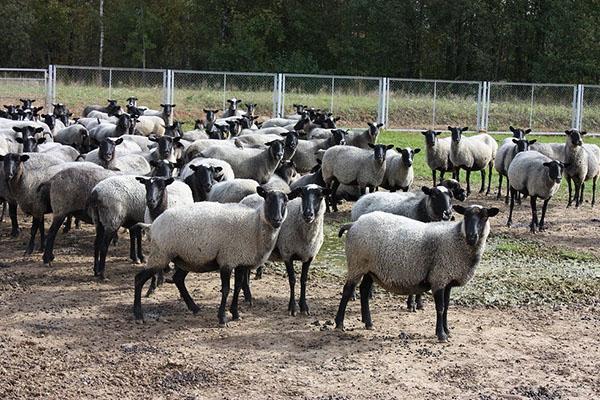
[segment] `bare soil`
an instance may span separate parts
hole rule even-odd
[[[375,329],[367,332],[360,322],[360,305],[350,302],[346,316],[347,332],[333,331],[333,320],[339,303],[343,280],[333,275],[312,274],[307,292],[312,316],[287,316],[288,280],[274,269],[267,269],[262,280],[253,281],[254,306],[242,305],[242,321],[230,322],[229,328],[218,328],[216,317],[220,286],[218,274],[188,275],[187,286],[202,311],[193,316],[180,299],[174,285],[164,284],[153,297],[142,299],[147,323],[135,325],[132,314],[134,273],[142,267],[129,262],[127,235],[122,235],[117,247],[110,250],[106,266],[110,280],[102,283],[92,278],[93,230],[88,226],[57,238],[55,262],[51,269],[42,267],[40,253],[22,257],[27,230],[17,240],[6,237],[9,229],[6,223],[0,225],[0,399],[80,399],[84,398],[229,399],[246,398],[367,399],[422,398],[533,399],[598,398],[600,394],[600,353],[598,335],[600,324],[600,294],[586,303],[563,306],[515,307],[502,309],[451,305],[449,314],[452,336],[449,343],[438,344],[434,334],[435,310],[430,300],[421,312],[407,313],[403,298],[378,290],[371,306]],[[596,211],[586,205],[579,210],[567,209],[558,201],[548,210],[548,231],[534,236],[535,241],[598,254],[599,224]],[[493,221],[493,232],[532,239],[528,229],[530,207],[523,205],[515,215],[515,227],[506,229],[506,211]],[[485,204],[502,205],[488,198]],[[476,196],[472,202],[482,202],[482,197]]]

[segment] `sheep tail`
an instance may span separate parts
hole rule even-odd
[[[338,237],[340,237],[341,238],[346,231],[347,231],[352,227],[353,223],[349,223],[347,224],[341,225],[341,226],[338,233]]]

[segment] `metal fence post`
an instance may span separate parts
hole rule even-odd
[[[578,130],[582,129],[583,120],[584,106],[584,85],[578,83],[577,88],[577,94],[576,115],[575,124],[574,128]]]
[[[532,129],[533,129],[533,114],[534,100],[534,96],[535,84],[532,84],[531,90],[530,109],[529,128]]]
[[[334,97],[334,82],[335,78],[333,76],[331,79],[331,90],[330,107],[330,112],[333,113]]]
[[[484,107],[485,105],[484,119],[484,123],[485,121],[484,127],[485,131],[489,131],[489,120],[490,102],[491,84],[492,83],[488,82],[486,83],[484,92],[485,94],[485,100]]]
[[[173,70],[171,70],[171,77],[170,96],[170,103],[168,104],[174,104],[174,100],[175,84],[175,74]]]
[[[482,131],[483,124],[482,123],[482,89],[483,83],[479,81],[479,85],[477,95],[476,119],[477,123],[477,129],[478,131]]]
[[[379,78],[378,99],[377,121],[379,123],[384,123],[383,119],[383,114],[384,90],[383,86],[384,84],[384,78]]]
[[[112,99],[112,68],[110,68],[109,71],[109,83],[108,81],[109,89],[109,99]],[[100,71],[100,75],[102,73],[101,69]]]
[[[387,127],[389,119],[389,108],[390,86],[390,78],[384,78],[384,120],[383,122],[385,127]]]
[[[436,108],[437,88],[437,81],[434,81],[433,95],[432,114],[432,128],[433,130],[436,124]]]

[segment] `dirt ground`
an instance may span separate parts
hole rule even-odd
[[[375,330],[364,330],[360,321],[360,305],[350,302],[346,317],[347,332],[333,331],[333,319],[340,299],[342,280],[332,275],[311,275],[307,294],[312,316],[287,316],[288,279],[269,269],[262,280],[253,281],[254,307],[242,306],[242,321],[230,322],[229,328],[218,328],[216,317],[220,285],[217,274],[188,275],[188,289],[202,310],[193,316],[179,299],[175,285],[165,284],[153,297],[142,299],[147,322],[141,326],[132,322],[133,274],[141,267],[128,261],[126,235],[122,235],[117,248],[111,248],[107,266],[110,281],[99,282],[92,277],[93,231],[89,226],[58,238],[53,269],[42,268],[39,252],[28,258],[22,255],[28,231],[18,239],[7,238],[8,225],[0,224],[0,399],[154,398],[159,399],[270,399],[293,398],[320,399],[390,399],[399,398],[535,399],[600,398],[600,354],[598,332],[600,325],[600,301],[563,306],[517,307],[502,309],[451,305],[448,319],[453,332],[449,343],[438,344],[434,334],[435,312],[431,300],[420,313],[407,313],[403,299],[378,290],[371,304]],[[600,223],[588,204],[582,210],[567,209],[558,201],[547,216],[549,231],[535,236],[536,241],[598,254]],[[515,227],[507,230],[505,211],[493,222],[493,232],[532,238],[528,232],[529,208],[524,206],[515,216]],[[487,199],[486,204],[501,204]]]

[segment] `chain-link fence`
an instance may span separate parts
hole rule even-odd
[[[244,104],[257,104],[256,113],[261,116],[271,117],[275,115],[276,101],[277,74],[216,72],[204,71],[173,70],[173,87],[172,102],[176,104],[176,114],[178,119],[184,121],[191,121],[204,116],[203,109],[207,108],[223,110],[228,106],[226,100],[234,97],[243,101],[239,107],[245,110]]]
[[[487,106],[487,130],[491,132],[499,131],[503,132],[507,131],[509,126],[528,127],[537,132],[561,132],[574,125],[575,107],[575,102],[577,94],[577,85],[534,84],[514,83],[503,83],[489,82],[489,102]]]
[[[21,104],[20,99],[30,98],[35,100],[34,106],[46,106],[48,87],[47,70],[41,69],[18,69],[0,68],[0,107],[7,105],[16,105]]]
[[[481,82],[463,81],[419,80],[397,79],[391,78],[389,84],[386,121],[388,129],[445,129],[449,125],[467,126],[472,130],[476,130],[479,126],[479,116],[481,105]]]
[[[328,111],[341,118],[341,125],[349,127],[359,127],[378,120],[378,107],[380,99],[380,78],[364,77],[334,76],[291,74],[284,74],[282,87],[283,93],[283,114],[287,115],[295,113],[294,104],[300,104]]]
[[[600,133],[600,85],[583,85],[583,105],[581,108],[581,129],[593,133]]]
[[[105,105],[107,99],[115,99],[124,106],[128,97],[134,96],[138,98],[138,104],[154,109],[160,109],[159,105],[167,99],[166,86],[167,70],[141,69],[58,66],[57,66],[55,66],[54,101],[66,104],[75,115],[80,115],[84,107],[91,104]]]

